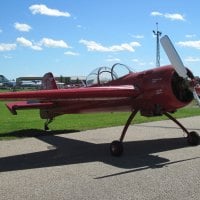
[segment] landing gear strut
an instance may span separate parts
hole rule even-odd
[[[123,140],[127,131],[127,130],[130,125],[130,124],[135,116],[137,114],[138,110],[134,110],[129,117],[125,125],[119,140],[117,140],[113,141],[110,145],[110,149],[111,155],[116,156],[120,156],[123,152]]]
[[[51,119],[47,119],[44,125],[44,129],[45,131],[49,131],[50,130],[48,126],[53,120],[53,118],[49,118]]]
[[[171,120],[177,124],[187,135],[187,140],[188,144],[193,145],[191,146],[195,146],[199,144],[200,140],[200,138],[197,132],[194,131],[190,132],[178,121],[172,116],[168,113],[164,113],[165,117],[166,116]]]
[[[138,110],[134,110],[129,117],[125,125],[119,140],[117,140],[113,141],[110,145],[110,149],[111,155],[116,156],[120,156],[123,152],[123,140],[127,131],[127,130],[130,125],[130,124],[135,116],[137,114]],[[164,113],[164,115],[168,117],[171,120],[177,124],[187,135],[187,141],[190,145],[195,146],[199,144],[200,140],[200,138],[197,132],[193,131],[189,132],[183,125],[172,116],[168,113]]]

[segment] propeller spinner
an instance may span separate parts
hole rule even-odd
[[[198,105],[200,106],[200,100],[196,92],[195,87],[197,86],[198,80],[198,79],[189,80],[189,76],[187,75],[187,71],[179,55],[173,45],[171,41],[167,35],[164,35],[160,40],[161,43],[163,48],[165,51],[172,65],[179,76],[189,81],[189,84],[190,88],[190,89],[193,94],[194,99],[196,100]]]

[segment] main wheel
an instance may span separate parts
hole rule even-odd
[[[189,144],[195,146],[199,144],[200,138],[198,134],[196,132],[192,131],[192,133],[191,131],[187,137],[187,140]]]
[[[111,155],[116,156],[120,156],[123,152],[123,146],[122,142],[118,141],[113,141],[110,145],[110,149]]]

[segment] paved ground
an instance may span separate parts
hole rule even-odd
[[[162,200],[172,200],[176,199],[187,200],[200,200],[200,146],[194,147],[189,147],[183,137],[183,132],[170,121],[163,122],[147,123],[130,127],[126,136],[124,145],[125,151],[122,157],[116,158],[110,156],[108,148],[111,141],[119,138],[122,127],[110,128],[81,132],[61,134],[52,136],[41,136],[37,138],[29,138],[17,140],[0,142],[0,199],[3,200],[33,199],[37,200],[44,199],[71,199],[75,200],[94,199],[121,199],[125,200],[128,199],[141,200],[145,199]],[[200,116],[180,120],[188,129],[200,131]]]

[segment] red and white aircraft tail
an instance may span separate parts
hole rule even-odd
[[[49,72],[45,74],[42,79],[42,88],[43,90],[47,90],[58,89],[55,79],[52,73],[50,72]]]

